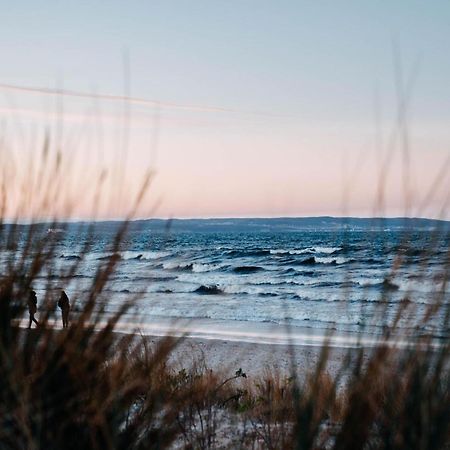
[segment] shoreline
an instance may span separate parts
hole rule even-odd
[[[383,335],[368,332],[363,329],[356,331],[339,331],[333,328],[318,328],[294,325],[288,323],[282,324],[271,322],[256,322],[203,318],[176,318],[155,316],[144,319],[135,313],[124,317],[115,326],[115,332],[120,333],[156,337],[170,336],[177,337],[187,337],[204,341],[223,341],[247,344],[261,344],[285,347],[312,347],[321,348],[325,344],[331,348],[347,349],[372,348],[382,344],[399,349],[405,349],[417,346],[419,338],[429,339],[429,346],[438,349],[440,345],[441,339],[437,337],[406,334],[405,330],[399,329],[386,340]],[[58,314],[47,322],[55,329],[61,328],[61,321]],[[15,322],[17,325],[24,328],[28,325],[28,319],[24,318]],[[109,314],[102,320],[97,322],[97,326],[101,327],[106,325]],[[73,321],[77,316],[77,312],[72,312],[71,317]]]
[[[190,369],[197,367],[201,369],[209,369],[227,376],[232,376],[239,368],[253,379],[267,375],[277,375],[281,377],[288,377],[294,374],[302,379],[309,373],[313,372],[320,361],[326,336],[322,333],[308,333],[306,341],[276,339],[269,342],[258,338],[255,328],[243,335],[252,338],[246,341],[235,335],[236,327],[227,329],[227,334],[213,333],[211,329],[206,335],[206,328],[196,334],[190,334],[186,328],[188,322],[192,325],[192,321],[184,320],[184,328],[179,327],[181,321],[166,320],[159,328],[160,333],[151,333],[149,328],[146,333],[134,323],[119,322],[113,333],[118,338],[132,335],[137,339],[141,339],[153,346],[166,337],[172,337],[179,340],[167,360],[175,370]],[[361,345],[357,346],[339,345],[339,340],[325,347],[327,351],[323,369],[333,377],[339,374],[344,381],[348,376],[352,365],[358,356],[362,355],[364,365],[369,359],[376,345]],[[52,320],[47,324],[57,332],[62,332],[59,320]],[[26,333],[25,319],[16,324]],[[401,354],[409,347],[399,346],[394,348]],[[106,325],[106,321],[102,321],[97,324],[99,330]],[[418,350],[434,350],[434,348],[417,346]],[[265,324],[266,331],[271,329],[274,325]],[[240,323],[237,328],[244,328],[245,324]],[[378,346],[384,342],[377,340]],[[33,327],[32,332],[39,331]]]

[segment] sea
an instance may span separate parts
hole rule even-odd
[[[106,317],[119,310],[125,302],[133,302],[118,326],[120,331],[161,335],[169,332],[187,333],[196,337],[274,343],[295,343],[314,345],[322,341],[324,336],[333,336],[330,341],[338,345],[359,345],[361,339],[367,344],[377,341],[386,329],[395,322],[403,340],[419,336],[430,336],[438,342],[449,337],[448,309],[450,305],[450,291],[448,283],[449,263],[450,222],[419,219],[357,219],[324,217],[318,218],[257,219],[145,220],[129,223],[118,247],[114,249],[114,239],[123,224],[119,222],[73,223],[62,225],[40,224],[40,239],[52,239],[55,245],[52,268],[43,268],[32,285],[39,298],[44,298],[52,290],[64,289],[71,299],[74,313],[82,307],[100,269],[105,266],[114,253],[119,260],[102,294]],[[10,258],[19,258],[20,251],[2,250],[0,260],[5,271]],[[19,232],[21,245],[25,245],[28,229],[24,224]]]

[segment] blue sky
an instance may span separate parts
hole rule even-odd
[[[220,105],[232,108],[305,114],[319,119],[338,114],[354,119],[369,111],[375,87],[387,96],[393,92],[392,41],[401,49],[405,73],[420,58],[419,78],[416,88],[416,96],[425,116],[431,118],[449,116],[449,105],[445,93],[450,77],[450,63],[447,54],[450,37],[450,2],[430,1],[346,1],[342,2],[270,1],[195,1],[17,2],[3,6],[0,32],[3,61],[2,80],[21,84],[54,85],[62,79],[64,85],[87,90],[123,91],[123,48],[129,50],[133,94],[147,97],[181,102]]]
[[[184,104],[222,107],[245,112],[271,113],[278,117],[262,125],[255,116],[232,117],[235,140],[229,143],[222,126],[178,131],[194,147],[201,143],[203,134],[216,136],[223,144],[216,152],[226,152],[227,144],[248,149],[253,138],[273,131],[273,146],[263,150],[266,163],[292,165],[308,159],[308,148],[325,145],[323,141],[332,129],[327,145],[329,151],[346,149],[351,160],[374,132],[374,103],[378,103],[386,130],[394,121],[397,104],[395,85],[394,52],[398,48],[404,80],[415,73],[412,100],[410,107],[411,126],[418,136],[417,159],[426,158],[430,165],[430,172],[435,173],[449,149],[448,125],[450,113],[448,46],[450,42],[450,1],[427,1],[155,1],[61,2],[53,1],[4,3],[0,20],[0,50],[3,62],[0,83],[47,87],[62,86],[69,89],[119,94],[124,91],[124,51],[129,55],[132,96]],[[245,204],[236,211],[199,209],[196,215],[245,215]],[[285,214],[304,214],[329,211],[329,203],[325,202],[323,207],[313,211],[296,204]],[[161,148],[168,153],[167,164],[160,169],[170,171],[169,162],[177,158],[174,141]],[[290,149],[306,139],[308,144],[301,159],[293,158]],[[271,215],[273,204],[254,209],[249,199],[249,214]],[[291,140],[284,156],[276,142],[286,138]],[[203,164],[202,155],[192,154],[192,167]],[[29,101],[16,93],[15,102],[22,104]],[[194,113],[183,120],[198,120]],[[165,198],[171,198],[166,186]],[[313,171],[320,172],[319,167],[313,166]],[[171,213],[178,215],[175,205]]]

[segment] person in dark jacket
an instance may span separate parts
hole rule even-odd
[[[35,290],[31,290],[29,296],[28,300],[29,320],[29,324],[28,329],[31,329],[32,322],[34,322],[38,328],[39,324],[34,315],[36,314],[37,310],[37,298]]]
[[[68,326],[68,320],[70,308],[69,298],[68,297],[64,290],[62,290],[61,295],[58,302],[58,307],[61,309],[62,315],[63,328],[67,328]]]

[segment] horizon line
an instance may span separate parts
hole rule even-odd
[[[343,216],[321,215],[313,215],[311,216],[246,216],[200,217],[156,217],[128,219],[124,218],[109,218],[98,219],[68,218],[60,220],[50,219],[42,219],[18,220],[15,222],[4,220],[2,221],[4,225],[12,225],[16,224],[21,225],[62,224],[71,224],[84,223],[127,222],[131,223],[135,222],[156,221],[201,221],[224,220],[287,220],[310,219],[339,219],[344,220],[348,219],[369,220],[420,220],[450,223],[450,219],[410,216]]]

